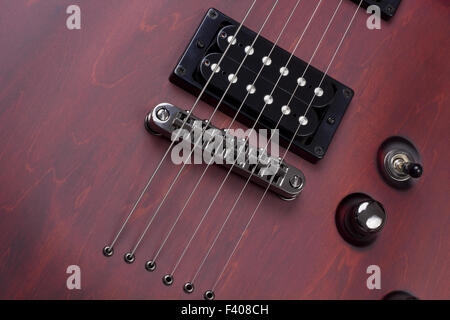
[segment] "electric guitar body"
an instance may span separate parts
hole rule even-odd
[[[0,11],[0,288],[0,298],[57,299],[380,299],[398,289],[421,299],[450,299],[450,269],[449,144],[450,4],[444,0],[434,1],[406,0],[393,9],[381,8],[381,29],[368,29],[376,22],[358,1],[324,1],[302,0],[294,11],[295,1],[258,0],[251,10],[252,1],[199,1],[124,0],[80,2],[81,29],[68,30],[66,9],[74,2],[62,0],[30,1],[3,1]],[[171,150],[161,162],[171,143],[168,137],[177,122],[181,128],[191,116],[205,121],[210,118],[222,96],[226,96],[209,124],[217,128],[259,128],[276,129],[278,116],[296,111],[269,92],[280,74],[279,95],[292,95],[308,116],[281,124],[280,155],[285,170],[270,183],[248,170],[236,171],[225,165],[187,164],[173,183],[183,164],[173,164]],[[66,286],[72,265],[81,269],[81,289],[70,290]],[[271,58],[252,92],[251,80],[258,76],[260,55]],[[307,91],[311,74],[313,103],[303,91],[300,76],[305,66],[311,73],[304,75]],[[289,147],[291,136],[299,122],[304,133]],[[265,103],[274,111],[255,121]],[[293,68],[280,70],[292,52]],[[165,128],[157,124],[179,116]],[[196,102],[209,79],[209,86]],[[238,112],[241,101],[246,112]],[[141,194],[137,207],[129,214]]]

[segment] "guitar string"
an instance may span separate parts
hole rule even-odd
[[[229,256],[226,262],[217,279],[212,287],[211,291],[215,292],[214,291],[221,278],[238,247],[245,233],[248,229],[250,225],[253,220],[255,215],[266,195],[269,189],[268,186],[265,190],[263,195],[258,203],[249,220],[235,246],[232,252]],[[334,53],[332,58],[320,82],[319,87],[323,84],[323,82],[341,47],[354,21],[358,11],[362,5],[363,0],[361,0],[350,21],[345,31],[337,48]],[[301,123],[297,128],[294,136],[291,140],[288,147],[285,152],[283,159],[285,158],[301,126]],[[305,117],[312,105],[316,95],[313,95],[307,110],[304,115]],[[274,179],[272,178],[270,184]]]
[[[198,276],[204,264],[208,258],[217,241],[222,233],[231,216],[234,211],[236,205],[242,196],[244,191],[254,174],[256,166],[251,172],[244,186],[235,202],[233,206],[228,213],[227,216],[207,252],[203,258],[194,276],[191,281],[193,283]],[[334,20],[339,9],[342,4],[343,0],[340,1],[327,25],[310,59],[308,64],[303,73],[302,78],[304,77],[320,47],[326,34],[327,34],[331,25]],[[290,97],[287,107],[289,107],[296,93],[299,86],[296,86],[293,92]],[[265,147],[262,153],[265,153],[274,135],[272,134]],[[280,124],[284,116],[283,112],[282,115],[279,119],[276,125],[274,130],[276,130]],[[269,189],[273,179],[273,177],[269,184]]]
[[[200,185],[208,169],[211,165],[212,161],[207,164],[207,165],[202,173],[195,186],[186,200],[182,209],[179,213],[174,223],[166,236],[164,240],[151,261],[155,263],[157,259],[169,238],[175,228],[188,205],[192,197]],[[269,60],[273,52],[280,39],[293,16],[297,8],[302,0],[297,0],[297,1],[288,18],[278,36],[270,51],[267,56]],[[250,91],[248,91],[243,101],[237,111],[230,124],[225,132],[230,129],[235,122],[239,114],[250,94]],[[266,65],[263,63],[255,79],[252,84],[254,87]],[[216,150],[213,157],[217,155],[218,150]]]
[[[184,250],[178,260],[171,274],[172,275],[174,274],[180,263],[187,251],[189,247],[196,235],[209,212],[213,204],[217,198],[220,191],[223,187],[227,179],[230,174],[232,169],[236,162],[234,162],[229,170],[227,174],[205,212],[202,217],[194,232]],[[292,59],[306,32],[309,28],[311,22],[322,0],[320,0],[315,10],[297,43],[285,66],[286,69],[288,67]],[[254,124],[253,128],[249,130],[253,130],[258,122],[261,116],[268,104],[266,102]],[[280,75],[270,95],[272,96],[284,74],[280,73]],[[246,137],[244,145],[249,140]],[[241,152],[237,156],[238,159]]]
[[[186,160],[181,167],[179,171],[173,180],[170,186],[156,210],[151,219],[142,233],[137,242],[130,253],[132,257],[140,245],[153,222],[156,217],[160,211],[168,196],[172,190],[181,175],[181,174],[186,166],[187,162]],[[276,0],[273,6],[260,29],[251,46],[252,48],[262,32],[274,10],[278,4],[280,0]],[[229,90],[233,84],[233,81],[230,81],[228,86],[207,122],[209,124],[217,112],[225,97]],[[252,50],[247,50],[246,54],[244,58],[240,64],[234,76],[236,78],[243,66],[251,51]],[[187,158],[191,157],[201,141],[201,136],[195,143],[190,153]],[[202,133],[206,132],[207,126],[202,130]]]
[[[152,175],[145,186],[137,200],[133,206],[130,212],[125,220],[111,243],[108,247],[111,251],[113,249],[119,238],[121,234],[125,228],[136,209],[161,167],[168,155],[172,147],[178,139],[178,134],[169,146],[156,168]],[[218,63],[216,68],[219,68],[222,62],[232,45],[245,22],[256,4],[257,0],[253,0],[252,4],[247,11],[237,30],[220,59]],[[182,125],[183,126],[186,124],[199,102],[213,78],[216,73],[213,72],[207,81],[193,105],[188,115],[184,121]]]

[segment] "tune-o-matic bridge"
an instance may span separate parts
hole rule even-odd
[[[190,144],[197,147],[198,151],[203,151],[208,150],[220,164],[228,168],[233,167],[234,172],[246,178],[251,176],[251,181],[263,187],[267,187],[270,182],[270,190],[276,193],[282,198],[286,200],[292,200],[296,198],[304,188],[305,181],[305,177],[302,172],[298,169],[279,158],[274,157],[265,152],[265,148],[257,148],[251,145],[247,140],[233,136],[226,131],[214,127],[205,121],[203,121],[186,111],[167,103],[163,103],[155,107],[146,117],[145,122],[146,129],[152,134],[161,135],[171,139],[175,136],[178,140],[187,139]],[[192,133],[196,129],[203,133],[208,133],[214,137],[197,139],[194,134],[190,134],[188,139],[177,132],[181,129],[185,129],[185,132]],[[223,141],[223,145],[233,146],[221,148],[221,152],[217,152],[217,147],[208,149],[212,140],[217,141]]]
[[[280,144],[286,147],[294,139],[290,149],[310,161],[315,162],[323,158],[354,94],[351,89],[315,68],[310,64],[296,57],[263,37],[256,37],[256,33],[244,27],[237,33],[238,23],[215,9],[210,9],[198,29],[171,76],[169,80],[194,94],[198,95],[214,71],[215,73],[201,98],[215,107],[225,92],[227,93],[219,107],[231,116],[238,112],[237,119],[250,127],[273,129],[277,125],[283,106],[289,105],[289,114],[283,117],[278,126],[280,134]],[[220,64],[220,68],[215,68],[235,34],[236,37]],[[307,121],[298,131],[299,117],[307,115]],[[226,89],[231,81],[235,81],[229,90]],[[245,60],[238,73],[239,65]],[[257,39],[252,47],[255,37]]]

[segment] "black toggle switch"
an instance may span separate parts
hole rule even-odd
[[[343,199],[337,208],[336,217],[336,224],[339,232],[344,239],[351,244],[357,246],[366,246],[375,241],[379,233],[383,228],[386,222],[387,216],[384,208],[380,202],[376,201],[369,196],[361,193],[352,194]]]
[[[418,163],[414,163],[408,162],[403,165],[402,172],[405,174],[410,176],[411,177],[416,179],[421,177],[423,173],[423,169],[422,165]]]
[[[405,138],[397,136],[395,136],[386,140],[381,146],[378,151],[377,161],[380,172],[385,181],[392,186],[399,189],[406,189],[412,186],[415,180],[419,178],[423,175],[423,167],[421,163],[420,155],[417,149],[412,142]]]

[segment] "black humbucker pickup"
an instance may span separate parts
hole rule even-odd
[[[291,113],[283,117],[278,127],[281,146],[288,146],[299,126],[299,118],[308,110],[307,117],[308,121],[297,133],[290,149],[311,162],[315,162],[323,158],[354,94],[353,90],[327,75],[321,86],[323,94],[312,99],[324,75],[322,71],[308,65],[305,61],[293,56],[288,65],[288,74],[282,77],[272,94],[273,103],[265,107],[265,97],[271,93],[280,75],[280,69],[285,66],[292,54],[277,46],[270,55],[271,64],[264,67],[258,78],[263,59],[269,54],[273,46],[272,42],[260,36],[254,44],[254,53],[247,57],[241,69],[237,74],[237,82],[230,87],[219,109],[233,117],[244,102],[237,117],[239,121],[250,127],[255,126],[255,121],[259,118],[256,128],[274,129],[282,115],[281,108],[288,104],[292,95],[292,100],[289,105]],[[229,43],[230,37],[236,33],[239,23],[215,9],[209,9],[191,41],[170,77],[170,81],[195,95],[199,95],[210,77],[214,65],[217,65]],[[202,99],[215,107],[222,97],[230,82],[230,75],[235,74],[246,54],[246,49],[255,39],[256,33],[243,26],[237,35],[235,44],[231,46],[220,65],[220,72],[214,75],[204,93]],[[299,86],[298,81],[305,71],[306,86]],[[254,82],[256,91],[248,95],[248,86]],[[310,108],[307,106],[314,100]]]

